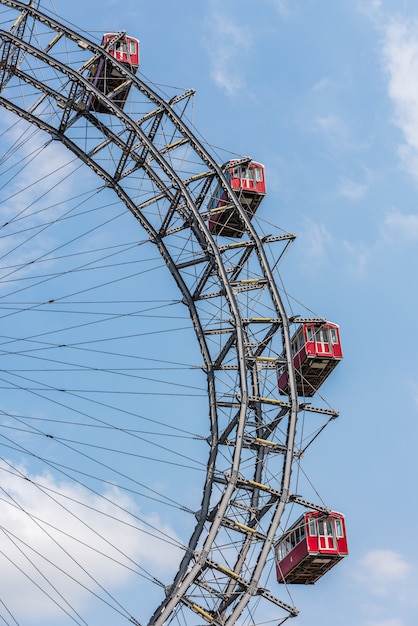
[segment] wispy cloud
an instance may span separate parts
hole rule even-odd
[[[365,276],[369,262],[373,258],[380,257],[387,254],[388,248],[395,246],[404,246],[418,241],[418,215],[402,213],[397,210],[393,210],[385,215],[381,224],[376,238],[366,244],[361,242],[354,243],[348,240],[344,241],[343,248],[347,256],[350,272],[358,276]],[[357,199],[356,194],[357,190],[348,186],[345,190],[352,193],[353,199]],[[358,191],[360,197],[362,191],[361,186]]]
[[[9,273],[8,266],[13,263],[16,273],[18,266],[20,278],[28,272],[32,260],[40,257],[53,246],[51,231],[46,225],[49,219],[51,224],[66,212],[65,201],[72,196],[73,175],[80,166],[75,157],[58,142],[50,142],[46,136],[22,121],[16,122],[11,115],[5,112],[0,124],[1,131],[9,125],[9,129],[3,136],[2,148],[8,151],[9,157],[3,165],[1,174],[0,205],[1,222],[4,226],[2,238],[0,242],[0,254],[3,262],[2,277]],[[5,288],[6,284],[3,280],[1,289]]]
[[[330,134],[340,134],[344,130],[344,126],[341,121],[341,120],[337,115],[333,114],[330,114],[317,117],[316,122],[317,127],[321,129]]]
[[[329,78],[328,77],[324,77],[319,80],[313,85],[312,90],[314,92],[319,92],[323,91],[329,87],[331,83]]]
[[[355,145],[347,124],[347,123],[339,113],[331,112],[330,113],[318,115],[313,122],[313,127],[316,132],[319,132],[329,145],[334,147],[347,149],[351,148]],[[317,82],[313,89],[317,92],[328,86],[328,83],[323,83],[322,87],[319,87]]]
[[[388,93],[395,106],[395,122],[403,134],[404,142],[400,147],[399,151],[403,166],[414,178],[418,179],[418,83],[416,79],[418,72],[418,21],[397,17],[388,21],[384,27],[382,53],[384,63],[388,78]]]
[[[399,211],[394,211],[386,215],[381,229],[381,233],[384,239],[393,241],[397,243],[402,242],[411,242],[418,241],[418,215],[414,214],[406,214]]]
[[[249,53],[251,42],[251,33],[248,29],[238,25],[233,17],[228,17],[225,7],[215,3],[212,8],[211,14],[208,20],[210,24],[205,44],[209,55],[211,67],[211,77],[219,88],[224,90],[227,94],[232,96],[245,86],[245,64],[244,60]]]
[[[348,241],[344,241],[343,246],[346,253],[348,257],[349,268],[351,273],[360,276],[364,275],[366,271],[368,261],[372,253],[371,249],[367,246],[363,244],[354,245]]]
[[[233,96],[247,88],[252,78],[247,79],[247,69],[250,65],[249,60],[257,38],[265,37],[267,32],[271,35],[271,29],[272,22],[283,21],[291,16],[291,3],[287,0],[259,0],[257,4],[226,3],[221,0],[211,0],[208,4],[206,24],[206,35],[203,43],[210,59],[210,76],[217,86],[226,92],[229,96]],[[260,27],[260,16],[265,17]]]
[[[110,591],[125,586],[136,578],[133,572],[138,570],[136,563],[162,573],[166,571],[168,558],[172,568],[177,556],[176,549],[160,540],[164,533],[173,534],[168,526],[155,515],[147,516],[142,523],[135,518],[138,512],[132,500],[116,487],[111,487],[101,494],[92,492],[78,484],[55,478],[50,473],[34,474],[22,465],[16,466],[4,461],[0,466],[3,496],[0,502],[0,511],[2,522],[2,556],[0,570],[3,597],[7,599],[8,606],[19,619],[27,623],[37,619],[49,620],[62,613],[59,605],[70,612],[83,610],[91,598],[85,588],[101,594],[100,584]]]
[[[271,5],[282,17],[287,17],[290,15],[290,11],[289,4],[287,0],[264,0],[267,4]]]
[[[325,226],[325,225],[317,223],[311,219],[307,219],[302,232],[300,233],[299,238],[303,244],[304,253],[311,264],[316,265],[321,264],[326,259],[328,250],[332,243],[332,236]]]
[[[366,175],[366,182],[360,182],[354,181],[348,178],[342,178],[340,182],[340,194],[344,197],[346,197],[352,200],[360,200],[366,195],[369,188],[369,177],[370,176]]]
[[[360,599],[358,605],[363,615],[358,622],[363,626],[406,626],[414,622],[413,618],[416,614],[417,602],[415,591],[417,582],[417,572],[415,567],[400,553],[395,550],[387,549],[375,549],[368,552],[353,564],[352,576],[358,587],[358,591],[354,595]]]
[[[371,19],[374,20],[380,17],[381,10],[382,4],[382,0],[358,0],[357,6],[359,11]]]
[[[398,553],[391,550],[381,549],[371,551],[365,554],[360,561],[356,577],[368,592],[374,595],[384,596],[393,592],[393,584],[406,580],[412,568],[410,564]]]

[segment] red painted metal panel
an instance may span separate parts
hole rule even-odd
[[[118,41],[113,48],[109,50],[109,53],[117,60],[135,67],[136,69],[139,65],[139,40],[135,39],[136,38],[126,36]],[[103,37],[102,44],[103,46],[116,35],[111,33],[107,33]]]
[[[252,193],[265,195],[266,190],[264,165],[253,161],[248,164],[234,167],[234,163],[233,159],[230,163],[231,167],[229,169],[228,173],[230,180],[231,187],[235,190],[240,190]]]
[[[303,540],[282,560],[277,565],[281,576],[285,577],[303,558],[309,554],[306,538]]]

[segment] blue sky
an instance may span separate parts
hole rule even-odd
[[[196,89],[192,124],[209,144],[238,155],[250,155],[266,166],[268,195],[258,213],[264,230],[272,223],[298,235],[282,267],[283,279],[297,311],[298,303],[340,325],[345,359],[323,388],[327,399],[342,414],[321,436],[303,468],[327,504],[346,515],[351,555],[314,587],[290,590],[301,614],[291,624],[331,626],[415,626],[418,609],[418,546],[412,538],[418,513],[416,443],[418,439],[418,340],[414,331],[418,299],[416,272],[418,265],[418,6],[411,0],[241,0],[194,2],[184,0],[144,2],[137,0],[53,1],[59,15],[96,37],[123,28],[141,40],[141,75],[154,84]],[[169,528],[171,520],[154,519],[155,523]],[[153,520],[152,509],[145,519]]]

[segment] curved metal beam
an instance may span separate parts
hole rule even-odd
[[[201,213],[201,201],[197,204],[186,182],[170,163],[164,152],[158,149],[139,123],[133,119],[96,88],[83,73],[54,58],[50,50],[40,50],[20,33],[0,30],[0,36],[5,42],[47,65],[66,78],[75,93],[80,89],[104,102],[130,135],[129,150],[136,144],[143,146],[150,158],[145,162],[133,156],[170,204],[167,214],[179,215],[186,229],[201,248],[206,280],[216,268],[217,279],[221,286],[220,295],[228,306],[233,328],[223,356],[233,351],[239,387],[236,392],[239,401],[230,432],[235,432],[234,447],[224,490],[211,516],[210,509],[214,478],[217,474],[218,424],[217,369],[221,361],[213,362],[206,338],[205,328],[199,316],[197,292],[190,292],[182,273],[187,264],[176,261],[165,244],[166,230],[159,231],[151,223],[122,186],[120,170],[116,176],[99,164],[94,158],[96,151],[87,152],[66,134],[71,125],[81,118],[104,133],[107,142],[125,151],[124,139],[104,127],[95,116],[78,109],[74,103],[64,103],[68,113],[64,123],[57,127],[40,118],[34,107],[30,112],[1,95],[0,105],[36,126],[63,144],[110,186],[148,233],[161,255],[178,286],[189,311],[205,365],[210,403],[210,453],[199,518],[178,572],[166,598],[156,610],[149,624],[162,625],[181,603],[196,611],[187,595],[191,585],[206,586],[201,576],[205,570],[217,567],[209,557],[221,528],[228,518],[227,513],[234,495],[241,487],[241,463],[247,435],[250,400],[249,380],[254,390],[258,389],[257,370],[248,354],[249,337],[235,282],[248,259],[257,260],[279,321],[272,324],[263,347],[260,343],[255,353],[262,353],[279,332],[289,374],[290,397],[285,412],[288,417],[280,489],[277,493],[273,512],[248,584],[240,576],[239,570],[243,568],[252,539],[248,533],[241,543],[232,574],[220,604],[214,595],[214,606],[207,614],[213,623],[234,624],[252,597],[260,593],[260,579],[284,509],[290,498],[290,486],[298,408],[295,379],[291,354],[289,320],[276,285],[264,248],[263,242],[231,188],[222,168],[196,138],[175,110],[173,106],[96,44],[30,5],[13,0],[0,0],[0,4],[16,9],[75,43],[82,41],[83,47],[97,57],[101,55],[127,77],[133,88],[157,105],[162,117],[170,121],[186,143],[208,169],[212,180],[223,186],[244,223],[249,242],[247,258],[236,271],[234,281],[229,275],[223,259],[226,250],[220,249],[208,228],[205,215]],[[49,98],[59,106],[63,94],[26,73],[16,64],[11,68],[16,77],[39,90],[42,99]],[[270,454],[257,448],[254,455],[254,476],[260,479]],[[247,484],[255,507],[260,488],[256,480]],[[259,400],[259,416],[260,428],[264,425],[262,405]],[[171,181],[169,189],[158,172],[158,168]],[[196,551],[206,524],[208,528],[200,549]],[[295,611],[282,603],[285,610]]]

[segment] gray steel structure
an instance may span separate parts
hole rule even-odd
[[[295,435],[300,411],[323,413],[326,422],[336,417],[337,411],[298,403],[290,344],[291,326],[301,320],[289,319],[276,283],[275,268],[295,235],[260,237],[229,185],[223,169],[190,129],[185,114],[192,91],[166,100],[123,65],[117,66],[130,85],[128,104],[123,111],[92,84],[87,70],[100,57],[119,65],[106,50],[45,12],[33,1],[0,0],[1,17],[0,44],[0,105],[34,125],[65,146],[112,188],[158,249],[176,283],[190,315],[203,360],[209,403],[209,453],[200,509],[196,516],[196,525],[174,580],[167,586],[166,595],[147,623],[156,626],[167,623],[236,625],[245,608],[255,616],[265,602],[276,611],[278,625],[299,613],[296,608],[265,587],[263,575],[266,561],[270,558],[283,512],[290,503],[328,510],[291,492],[292,466],[302,452],[295,447]],[[208,208],[213,191],[220,182],[227,191],[230,204],[235,206],[245,224],[245,236],[234,241],[213,237],[208,228]],[[289,370],[289,398],[279,398],[277,387],[277,367],[284,364]],[[110,110],[114,124],[107,124],[108,115],[96,113],[88,107],[92,95]],[[274,250],[273,262],[268,258],[267,247]],[[140,202],[131,190],[141,190]]]

